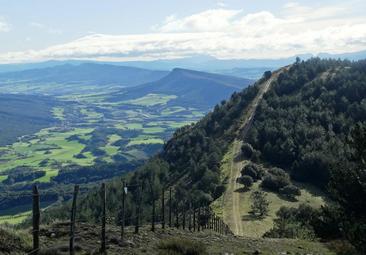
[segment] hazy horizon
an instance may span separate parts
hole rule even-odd
[[[284,58],[296,55],[326,53],[335,54],[361,51],[366,49],[366,18],[362,10],[366,10],[366,2],[360,0],[346,1],[270,1],[258,1],[254,2],[233,0],[217,1],[202,0],[198,3],[191,0],[185,2],[171,1],[167,3],[163,1],[148,2],[144,1],[110,1],[106,4],[98,1],[88,1],[87,5],[81,1],[54,1],[34,0],[23,3],[0,0],[2,8],[0,12],[0,37],[2,44],[0,51],[0,63],[41,62],[39,61],[74,59],[114,61],[148,60],[167,59],[188,57],[196,55],[208,55],[221,59],[263,59]]]

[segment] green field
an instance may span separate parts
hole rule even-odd
[[[62,121],[65,120],[64,111],[64,109],[60,107],[54,107],[52,112],[55,117],[56,118]]]
[[[164,145],[164,139],[176,129],[195,121],[204,113],[192,107],[176,106],[166,106],[168,102],[177,97],[173,95],[151,94],[133,100],[116,102],[109,102],[106,93],[80,93],[76,92],[59,96],[58,100],[71,102],[66,105],[51,108],[54,118],[62,121],[58,126],[43,129],[34,134],[23,137],[17,142],[7,146],[0,147],[0,182],[7,179],[8,173],[3,173],[19,166],[43,170],[47,173],[33,182],[49,182],[51,178],[57,175],[61,166],[66,166],[72,164],[83,166],[93,165],[98,156],[93,154],[88,142],[94,139],[105,140],[99,149],[103,150],[106,154],[98,158],[110,163],[114,161],[114,156],[120,154],[130,159],[144,159],[149,156],[142,149],[142,145]],[[114,134],[107,130],[112,128],[119,130],[136,132],[126,135]],[[124,146],[114,145],[118,141],[123,141]],[[42,87],[42,91],[47,91],[51,85]],[[98,138],[95,137],[94,130],[98,130]],[[18,84],[18,89],[27,89]]]
[[[177,98],[177,96],[173,95],[152,94],[147,94],[146,96],[139,98],[131,100],[125,101],[125,103],[129,104],[145,106],[165,105],[169,101]]]
[[[25,166],[37,168],[41,167],[41,163],[48,161],[46,164],[42,164],[42,169],[53,171],[40,180],[49,180],[49,178],[57,173],[51,164],[55,161],[62,163],[75,163],[81,165],[89,165],[93,164],[94,157],[88,157],[81,159],[75,158],[74,156],[82,151],[85,146],[77,141],[69,141],[66,139],[73,135],[86,135],[94,130],[91,128],[75,128],[67,131],[63,131],[56,129],[44,129],[32,136],[32,139],[15,143],[13,145],[1,148],[7,152],[0,157],[0,172],[14,168],[18,166]]]
[[[24,220],[31,216],[31,211],[27,211],[14,215],[10,215],[0,216],[0,224],[9,224],[14,225],[22,223]]]
[[[46,183],[51,182],[53,177],[57,177],[61,169],[70,165],[91,166],[98,162],[114,163],[118,160],[129,160],[133,162],[146,159],[157,152],[168,138],[173,134],[174,130],[197,121],[205,112],[188,106],[172,105],[176,95],[149,94],[133,100],[123,101],[108,101],[108,92],[101,93],[95,90],[98,87],[90,86],[73,90],[69,85],[50,84],[39,87],[33,87],[34,91],[45,93],[53,87],[66,93],[57,97],[60,103],[50,108],[52,117],[57,121],[54,126],[41,129],[35,133],[19,137],[17,142],[0,147],[0,181],[10,189],[13,187],[11,180],[4,183],[12,174],[14,170],[21,171],[45,171],[44,175],[38,178],[31,178],[26,181],[17,180],[13,186],[37,182]],[[13,224],[19,223],[28,216],[28,209],[20,208],[15,208],[13,212],[0,216],[0,223],[7,222]],[[26,93],[31,88],[18,84],[14,88]],[[58,183],[53,183],[51,188],[57,188]]]

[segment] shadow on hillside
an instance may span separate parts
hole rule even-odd
[[[234,159],[234,162],[237,162],[235,163],[239,162],[244,161],[246,158],[241,155],[243,154],[239,153],[234,157],[233,161]]]
[[[242,193],[250,191],[250,189],[246,187],[243,187],[239,188],[233,191],[235,192]]]
[[[319,188],[313,185],[305,183],[294,181],[292,181],[294,185],[296,185],[298,188],[303,189],[310,193],[312,196],[317,197],[322,197],[325,201],[329,202],[329,199],[327,195]]]
[[[298,202],[298,199],[295,197],[291,197],[278,193],[273,193],[276,194],[280,199],[290,202]]]
[[[255,221],[262,220],[263,218],[263,216],[261,216],[253,214],[246,214],[248,215],[244,215],[241,217],[242,221]]]

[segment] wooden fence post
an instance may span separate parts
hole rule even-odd
[[[138,189],[137,194],[138,197],[136,202],[135,211],[136,216],[135,221],[135,234],[138,234],[139,232],[139,228],[140,210],[142,198],[142,188],[140,183],[137,188]]]
[[[198,210],[197,223],[197,230],[199,233],[201,226],[200,227],[201,223],[201,221],[200,223],[201,219],[201,209],[199,206]]]
[[[153,191],[152,192],[152,198],[153,196],[152,200],[153,198],[152,203],[152,210],[151,225],[151,231],[153,231],[154,233],[155,229],[155,218],[156,220],[155,216],[156,218],[155,213],[155,195]]]
[[[74,190],[72,204],[70,222],[70,232],[69,249],[70,255],[74,255],[75,253],[74,245],[75,231],[76,212],[76,204],[79,187],[78,185],[75,185]]]
[[[189,225],[188,226],[190,232],[192,229],[192,215],[191,206],[192,208],[191,203],[189,203],[189,208],[188,212],[189,216]]]
[[[40,245],[39,244],[39,237],[40,213],[40,199],[39,194],[38,187],[39,186],[35,185],[33,187],[33,206],[32,210],[33,214],[33,232],[32,230],[33,238],[33,249],[31,254],[39,254]]]
[[[102,207],[102,220],[101,239],[101,253],[104,254],[106,253],[106,187],[105,183],[102,183],[101,191]]]
[[[220,233],[223,234],[223,222],[221,218],[220,219]]]
[[[213,218],[214,214],[212,211],[210,214],[210,228],[212,231],[213,227]]]
[[[126,192],[125,188],[126,190],[126,185],[125,181],[123,181],[122,190],[122,200],[121,217],[121,239],[123,242],[124,238],[125,221],[125,200]]]
[[[164,196],[165,192],[164,187],[162,190],[162,213],[161,211],[162,215],[162,229],[165,229],[165,194]]]
[[[177,229],[179,229],[179,216],[178,205],[176,209],[175,208],[176,216],[175,214],[176,218],[176,224],[175,224]]]
[[[220,217],[219,220],[219,232],[221,235],[222,223]]]
[[[214,231],[217,232],[217,223],[216,214],[213,219],[214,223]]]
[[[172,227],[172,189],[170,186],[169,193],[169,227]]]
[[[187,205],[183,204],[182,213],[183,220],[182,221],[182,226],[183,230],[185,230],[186,224],[186,206]]]

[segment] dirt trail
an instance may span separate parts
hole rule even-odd
[[[232,150],[231,154],[232,156],[230,164],[230,173],[229,182],[225,196],[225,199],[228,199],[232,201],[231,215],[228,215],[228,224],[235,235],[239,236],[243,236],[243,226],[241,217],[240,206],[240,193],[235,191],[241,187],[235,180],[240,176],[240,171],[244,163],[235,160],[240,153],[242,143],[239,139],[235,139],[233,143]],[[272,82],[278,77],[279,73],[283,71],[283,69],[281,69],[272,75],[270,79],[269,79],[263,83],[260,90],[258,94],[249,107],[247,112],[242,122],[241,130],[243,130],[242,137],[248,131],[253,119],[256,109],[264,95],[268,90]]]

